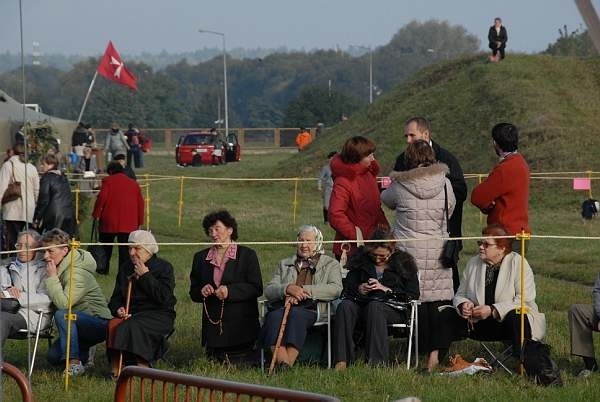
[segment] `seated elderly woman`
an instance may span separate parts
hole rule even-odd
[[[512,251],[512,238],[490,238],[494,236],[511,236],[502,225],[492,224],[483,229],[483,235],[491,237],[478,242],[479,254],[468,261],[458,290],[453,300],[454,307],[443,310],[440,316],[440,326],[434,333],[433,345],[437,347],[429,358],[429,369],[435,367],[446,353],[452,341],[466,337],[479,340],[507,340],[513,345],[512,353],[518,357],[521,349],[520,328],[520,317],[516,310],[521,305],[521,268],[522,256]],[[524,305],[528,308],[525,323],[525,339],[542,340],[545,334],[545,315],[539,312],[535,302],[536,292],[533,273],[527,261],[525,261]]]
[[[412,255],[400,250],[396,250],[389,233],[377,230],[370,240],[380,240],[376,242],[370,242],[359,248],[348,263],[347,267],[349,271],[345,281],[342,300],[336,311],[334,334],[334,358],[336,371],[346,369],[347,363],[355,361],[355,345],[353,336],[358,323],[364,329],[366,345],[366,357],[368,362],[374,364],[384,363],[388,360],[389,348],[387,324],[406,322],[408,317],[406,311],[396,309],[389,304],[390,300],[408,301],[419,298],[419,284],[416,264]]]
[[[255,345],[260,327],[257,300],[263,291],[262,278],[258,259],[254,250],[237,244],[237,222],[228,211],[222,210],[205,215],[202,224],[205,233],[215,245],[195,253],[190,277],[191,283],[189,293],[192,301],[203,304],[202,327],[202,345],[206,347],[207,355],[213,360],[246,363],[256,363]]]
[[[149,231],[137,230],[129,234],[129,260],[120,267],[113,292],[109,304],[109,308],[114,317],[124,320],[109,332],[108,350],[111,363],[112,375],[118,375],[120,360],[128,365],[147,366],[162,356],[165,339],[173,330],[176,314],[175,309],[176,299],[174,295],[175,279],[172,265],[156,255],[159,249],[154,237]]]
[[[269,312],[266,317],[261,336],[262,344],[271,347],[275,354],[276,362],[284,367],[293,366],[305,341],[308,328],[314,324],[317,318],[317,307],[324,307],[318,305],[317,301],[329,301],[338,297],[342,290],[341,266],[337,260],[324,254],[322,232],[313,225],[305,225],[300,227],[297,236],[298,241],[296,255],[280,261],[272,279],[265,288],[265,295],[269,303]],[[284,303],[291,303],[292,307],[289,312],[284,334],[280,348],[274,350],[284,312]]]

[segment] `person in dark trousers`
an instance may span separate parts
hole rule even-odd
[[[104,243],[112,243],[116,236],[118,243],[127,243],[130,233],[136,230],[144,223],[144,203],[138,183],[126,176],[121,165],[117,162],[111,162],[106,170],[109,176],[103,179],[101,189],[96,200],[92,214],[94,219],[99,220],[99,242]],[[120,245],[119,250],[119,267],[129,261],[128,249],[127,245]],[[105,245],[107,261],[111,260],[113,245]],[[106,270],[96,271],[101,274],[108,274],[110,269],[107,265]]]
[[[429,121],[423,117],[412,117],[405,122],[405,133],[406,143],[409,144],[416,140],[425,140],[433,148],[437,161],[443,163],[448,166],[449,170],[447,177],[450,181],[456,201],[454,211],[450,217],[449,222],[449,231],[450,237],[462,237],[462,220],[463,204],[467,197],[467,185],[465,180],[463,171],[456,157],[431,139],[431,130]],[[404,152],[397,157],[394,169],[396,171],[405,171],[410,169]],[[457,266],[452,267],[454,292],[458,289],[460,282],[460,278]],[[459,248],[462,249],[462,242],[459,242]]]
[[[494,25],[489,28],[488,37],[489,47],[492,51],[492,56],[495,61],[498,61],[497,58],[498,53],[500,53],[500,60],[505,59],[505,49],[508,38],[506,28],[502,24],[501,18],[497,17],[494,20]]]

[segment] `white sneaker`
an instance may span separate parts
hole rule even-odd
[[[577,378],[584,379],[589,377],[592,375],[592,371],[587,369],[583,369],[578,373]]]

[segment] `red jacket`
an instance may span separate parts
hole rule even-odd
[[[116,173],[103,179],[101,189],[94,206],[93,217],[100,220],[100,226],[99,230],[104,233],[129,233],[139,228],[144,223],[144,202],[138,183],[128,177],[123,173]]]
[[[381,207],[379,190],[376,177],[380,170],[379,164],[374,160],[368,168],[359,163],[351,164],[345,164],[337,154],[330,162],[334,183],[328,211],[328,219],[331,226],[336,232],[335,240],[356,240],[356,226],[360,228],[364,239],[368,239],[379,225],[389,230],[389,225]],[[335,243],[332,250],[336,256],[341,256],[341,243]],[[356,244],[352,244],[352,251],[356,248]]]
[[[506,227],[511,234],[519,233],[523,230],[530,232],[528,221],[529,186],[530,174],[526,161],[519,152],[506,157],[492,170],[487,179],[473,189],[471,196],[471,202],[483,212],[488,214],[487,224],[498,223]]]

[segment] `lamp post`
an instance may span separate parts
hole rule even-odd
[[[199,29],[198,32],[212,34],[217,35],[222,37],[223,59],[223,64],[224,86],[224,108],[225,130],[225,135],[226,139],[229,133],[228,130],[229,127],[228,122],[228,96],[227,73],[227,65],[226,61],[227,57],[226,48],[226,41],[225,34],[221,32],[213,31],[209,30]]]
[[[369,53],[369,103],[372,104],[373,102],[373,55],[371,46],[357,45],[349,45],[351,46],[364,49],[367,49]]]

